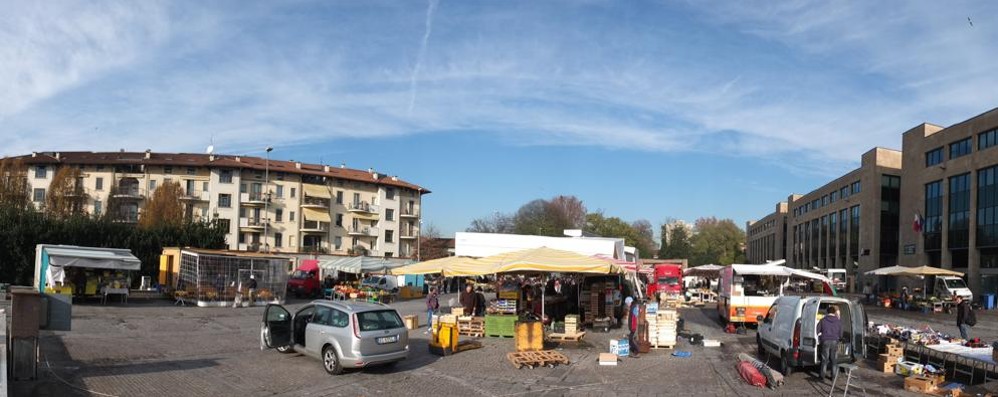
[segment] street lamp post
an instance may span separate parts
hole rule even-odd
[[[273,149],[270,145],[264,150],[266,151],[265,172],[265,180],[264,187],[266,196],[265,199],[265,208],[264,213],[265,215],[264,232],[263,240],[265,245],[265,252],[270,252],[270,246],[268,241],[270,216],[269,211],[269,205],[271,198],[269,188],[269,154]]]

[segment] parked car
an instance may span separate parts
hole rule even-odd
[[[322,360],[324,369],[331,374],[340,374],[344,368],[360,368],[378,365],[390,365],[407,358],[409,353],[408,332],[398,312],[393,308],[382,304],[362,302],[317,300],[305,305],[292,316],[282,305],[270,304],[265,308],[261,333],[261,348],[274,348],[283,353],[296,352]]]
[[[390,292],[394,293],[398,292],[398,278],[395,276],[370,276],[361,280],[361,287],[368,287]]]
[[[773,355],[779,358],[779,370],[785,374],[790,374],[795,367],[818,366],[820,357],[818,344],[817,325],[826,312],[827,307],[834,306],[838,309],[842,325],[843,335],[837,355],[837,362],[854,362],[857,358],[865,355],[866,314],[861,304],[841,298],[822,296],[805,297],[801,296],[780,296],[769,309],[765,317],[761,315],[757,317],[758,322],[757,343],[760,356]]]

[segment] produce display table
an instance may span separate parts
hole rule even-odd
[[[128,288],[117,288],[103,287],[101,290],[102,300],[102,304],[106,304],[107,299],[109,295],[122,295],[123,302],[127,304],[129,292]]]
[[[492,337],[513,337],[515,334],[515,322],[517,321],[518,317],[514,315],[485,315],[485,335]]]

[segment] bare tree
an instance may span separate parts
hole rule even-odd
[[[450,255],[448,251],[450,239],[442,238],[440,232],[433,224],[429,224],[421,230],[419,248],[420,252],[418,256],[422,261],[446,257]]]
[[[586,219],[587,209],[581,200],[574,196],[559,195],[551,199],[549,203],[556,211],[560,212],[571,228],[581,229],[586,225]]]
[[[184,207],[181,200],[182,194],[182,189],[179,183],[167,181],[156,189],[149,200],[146,204],[139,220],[139,226],[147,228],[162,224],[171,224],[176,225],[184,222]]]
[[[4,159],[0,161],[0,205],[7,207],[25,208],[30,205],[30,186],[28,183],[28,168],[18,159]]]
[[[514,232],[514,224],[512,216],[496,212],[490,217],[485,217],[476,219],[472,221],[470,226],[465,230],[469,232],[488,233],[496,233],[509,234]]]
[[[81,171],[77,168],[71,167],[59,167],[55,173],[51,182],[46,196],[45,209],[47,212],[57,217],[64,218],[83,214],[85,205],[88,200],[88,196],[83,187],[83,179]]]

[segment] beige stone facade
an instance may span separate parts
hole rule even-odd
[[[759,264],[775,260],[784,259],[786,255],[786,231],[788,206],[787,202],[781,202],[776,205],[775,211],[760,220],[746,222],[746,229],[747,242],[746,247],[746,258],[749,263]]]
[[[86,212],[96,215],[106,211],[109,200],[120,200],[121,206],[114,218],[124,222],[136,222],[141,215],[143,206],[157,187],[168,181],[177,182],[182,187],[185,210],[192,219],[220,219],[229,224],[228,248],[236,250],[286,252],[317,252],[339,254],[362,249],[372,256],[415,257],[421,217],[421,197],[430,192],[419,186],[373,170],[361,170],[242,156],[157,153],[112,152],[108,153],[79,152],[36,153],[18,158],[28,166],[33,201],[40,207],[55,171],[60,167],[75,167],[82,171],[83,179],[79,182],[87,195]]]
[[[900,264],[909,266],[928,265],[954,269],[966,273],[967,282],[975,294],[994,293],[998,290],[998,221],[998,194],[995,190],[998,168],[998,108],[946,128],[929,124],[922,124],[904,133],[902,147],[904,153],[901,195]],[[916,231],[914,225],[916,216],[923,220],[921,232]]]

